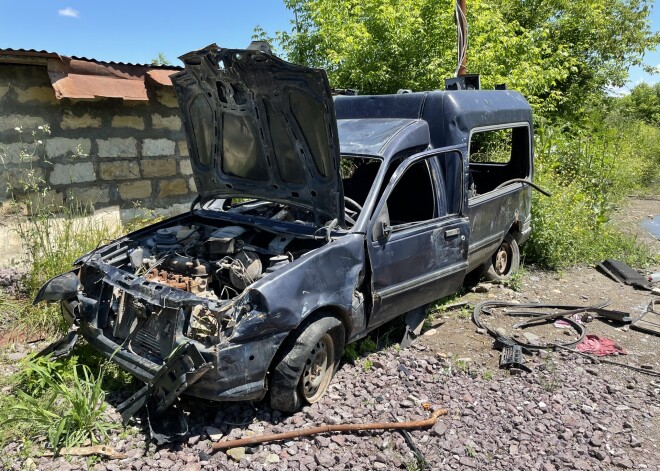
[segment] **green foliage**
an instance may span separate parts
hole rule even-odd
[[[536,130],[536,183],[554,194],[548,198],[535,193],[532,207],[532,213],[534,228],[532,237],[524,248],[525,255],[540,265],[552,268],[559,268],[586,262],[595,262],[611,257],[619,258],[634,266],[644,266],[653,261],[650,253],[629,237],[621,235],[609,222],[611,214],[622,197],[640,188],[648,189],[648,181],[657,188],[659,134],[657,129],[650,134],[655,135],[655,142],[650,142],[648,136],[641,136],[648,126],[633,123],[617,128],[610,127],[589,131],[569,126],[562,129],[547,125]],[[647,140],[644,146],[639,146],[640,140]]]
[[[378,350],[378,344],[370,337],[366,337],[360,341],[351,343],[345,347],[343,355],[347,360],[351,362],[355,362],[360,356],[365,356]]]
[[[88,442],[97,443],[107,438],[109,432],[117,426],[107,421],[104,414],[106,408],[105,395],[102,385],[104,373],[103,368],[95,375],[87,365],[77,365],[76,359],[62,362],[45,359],[28,359],[25,363],[25,368],[17,377],[13,396],[6,399],[0,406],[1,442],[16,436],[23,435],[34,441],[47,440],[49,447],[57,452],[61,447],[80,446]]]
[[[624,96],[616,100],[616,109],[620,115],[628,118],[640,120],[651,125],[660,125],[660,83],[650,85],[643,82],[634,87],[629,95]]]
[[[151,64],[151,65],[160,66],[164,66],[171,65],[171,63],[165,56],[162,52],[159,52],[156,58],[152,59]]]
[[[591,2],[577,2],[566,0],[506,0],[500,1],[474,0],[468,3],[469,46],[468,55],[468,71],[481,73],[484,87],[506,82],[510,88],[521,91],[537,110],[547,114],[577,115],[594,96],[602,96],[609,85],[621,86],[626,81],[628,66],[640,64],[645,51],[659,43],[660,35],[651,31],[649,20],[650,0],[595,0]],[[454,2],[426,0],[285,0],[285,5],[296,13],[292,32],[277,32],[276,37],[287,58],[293,62],[325,68],[334,88],[357,88],[362,93],[392,93],[401,88],[420,90],[442,88],[444,78],[452,76],[456,66]],[[269,37],[263,30],[259,30],[259,37]]]
[[[363,361],[362,366],[363,371],[368,372],[373,368],[373,362],[367,358]]]

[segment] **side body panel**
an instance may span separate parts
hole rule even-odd
[[[444,214],[446,190],[440,167],[435,157],[444,153],[433,151],[413,156],[402,163],[385,189],[375,211],[367,233],[367,244],[372,272],[371,276],[373,308],[369,321],[370,329],[406,312],[457,291],[463,282],[466,270],[469,233],[468,220],[459,214]],[[381,223],[379,218],[393,189],[408,168],[425,158],[432,164],[437,208],[440,212],[436,218],[394,229],[388,238],[377,238],[374,234],[375,225]],[[459,152],[455,149],[446,152]]]

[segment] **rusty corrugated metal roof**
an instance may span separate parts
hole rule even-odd
[[[70,57],[61,55],[53,52],[21,49],[0,49],[0,63],[33,64],[47,66],[49,76],[57,98],[95,99],[100,98],[121,98],[125,100],[133,100],[148,101],[147,86],[147,77],[160,86],[173,86],[168,76],[179,71],[182,67],[168,66],[159,66],[148,64],[135,64],[119,62],[106,62],[76,56]]]
[[[26,49],[0,48],[0,56],[9,56],[42,57],[46,58],[49,57],[67,57],[55,52],[51,52],[43,50]],[[69,56],[70,58],[83,61],[107,64],[115,64],[125,66],[141,66],[156,69],[163,69],[182,70],[182,67],[173,65],[158,65],[139,63],[120,62],[110,61],[104,61],[92,58],[88,58],[83,56]]]

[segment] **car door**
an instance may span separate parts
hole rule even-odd
[[[466,273],[469,226],[467,218],[461,215],[461,204],[451,203],[462,199],[455,192],[462,192],[462,178],[446,177],[443,169],[451,168],[462,176],[463,161],[461,152],[455,150],[433,151],[408,158],[395,170],[377,205],[367,231],[367,246],[371,268],[373,307],[368,327],[374,327],[410,310],[440,298],[459,289]],[[450,160],[453,165],[443,165],[442,159]]]

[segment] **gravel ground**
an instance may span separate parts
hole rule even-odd
[[[588,470],[631,469],[660,470],[660,378],[560,351],[525,357],[531,373],[512,374],[498,368],[499,352],[492,350],[492,338],[476,332],[467,310],[443,313],[431,322],[431,328],[407,350],[389,347],[341,366],[323,400],[292,415],[283,415],[263,403],[219,405],[195,400],[183,400],[192,435],[180,443],[158,447],[147,442],[147,429],[139,420],[127,431],[114,435],[108,444],[129,457],[120,461],[72,457],[49,458],[41,457],[19,458],[23,443],[11,443],[1,452],[8,469],[70,470],[74,469],[117,470],[168,469],[172,471],[212,469],[299,470],[326,469],[424,469],[400,432],[382,431],[324,435],[212,453],[210,436],[222,440],[302,429],[325,424],[406,421],[428,418],[423,402],[450,411],[433,428],[411,431],[412,441],[428,464],[425,469]],[[608,297],[612,307],[638,316],[655,296],[615,283],[590,268],[575,268],[559,274],[526,268],[519,293],[500,286],[487,286],[461,298],[471,302],[488,299],[575,304],[596,304]],[[660,372],[659,338],[622,327],[595,321],[588,325],[588,332],[612,338],[629,352],[613,359]],[[657,200],[628,213],[631,227],[657,211]],[[11,361],[0,365],[3,375],[15,371],[14,360],[24,355],[25,346],[3,354]],[[536,331],[541,340],[563,335],[550,328]],[[116,405],[131,392],[110,394],[108,401]],[[120,418],[111,406],[108,413],[117,422]],[[658,247],[659,241],[650,240],[651,247]]]
[[[392,431],[323,435],[211,454],[209,434],[222,434],[224,439],[287,431],[325,424],[420,420],[429,416],[422,406],[424,402],[450,410],[448,416],[441,417],[432,429],[411,431],[413,441],[428,463],[428,469],[508,469],[512,470],[607,469],[660,469],[659,439],[660,379],[591,360],[566,352],[533,357],[528,363],[533,372],[514,375],[435,351],[418,341],[410,348],[398,351],[392,347],[367,356],[372,367],[365,366],[364,358],[342,366],[323,400],[291,416],[283,416],[262,404],[235,404],[218,408],[212,404],[187,401],[185,405],[193,434],[183,443],[159,447],[145,445],[145,436],[139,431],[123,439],[116,438],[110,445],[128,455],[128,459],[98,462],[90,467],[97,470],[146,469],[192,470],[209,469],[356,469],[422,469],[400,433]],[[82,458],[33,458],[28,461],[17,461],[12,469],[87,469],[91,463]],[[5,450],[5,456],[21,447],[15,442]]]

